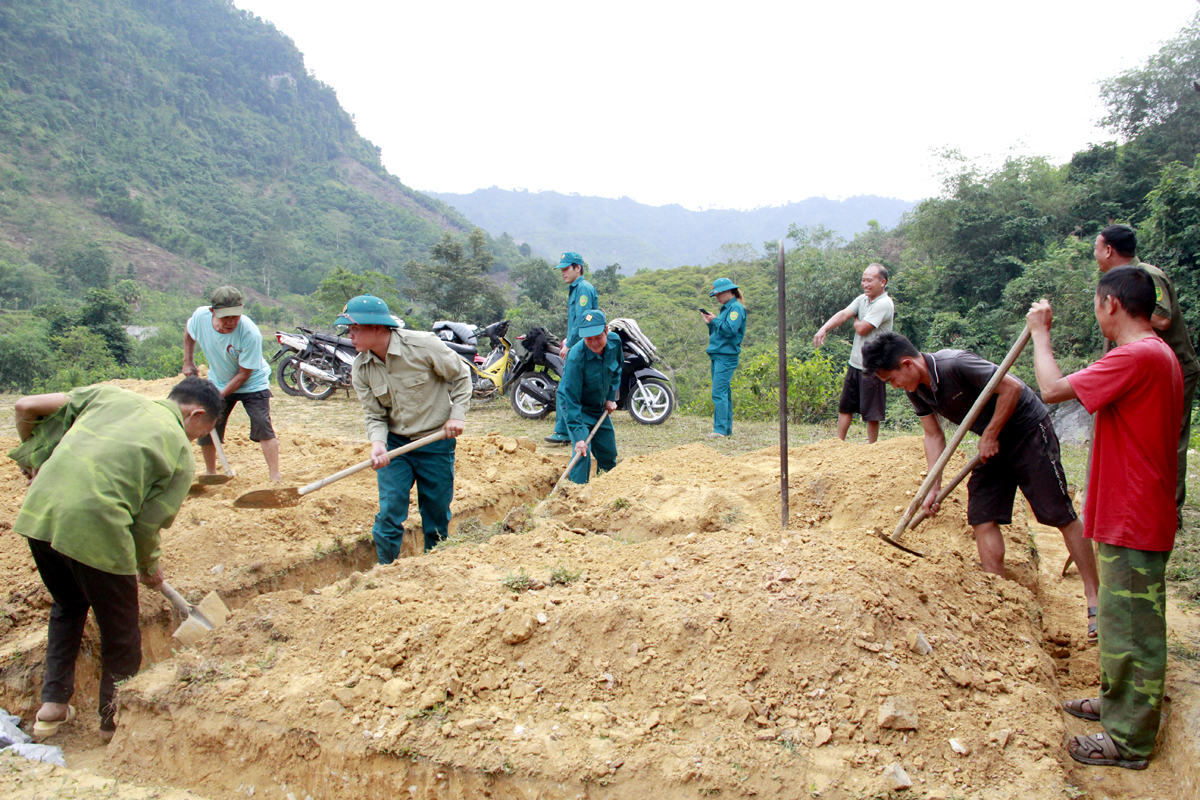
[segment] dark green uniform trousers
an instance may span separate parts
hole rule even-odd
[[[1151,552],[1098,543],[1099,589],[1098,626],[1101,674],[1101,724],[1126,759],[1146,759],[1151,755],[1160,722],[1167,661],[1165,569],[1171,552]]]
[[[578,484],[587,484],[590,478],[592,453],[596,455],[598,470],[602,472],[610,470],[616,466],[617,450],[615,434],[610,415],[597,430],[589,447],[588,455],[578,461],[568,475],[569,480]],[[585,409],[582,414],[589,431],[599,418],[600,413],[591,413]]]
[[[453,492],[455,447],[455,439],[444,439],[391,459],[389,466],[376,471],[381,509],[375,518],[372,535],[376,544],[378,564],[390,564],[398,557],[403,540],[404,524],[408,517],[410,496],[413,484],[417,484],[418,502],[424,536],[424,549],[428,551],[447,536]],[[390,451],[407,444],[412,440],[389,432],[387,436],[387,446]]]

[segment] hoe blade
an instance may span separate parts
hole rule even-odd
[[[267,489],[252,491],[242,495],[235,500],[233,504],[234,508],[260,509],[293,507],[299,504],[301,497],[298,489],[293,488],[285,489]]]

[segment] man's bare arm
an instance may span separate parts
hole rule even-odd
[[[1027,321],[1029,325],[1034,348],[1034,358],[1035,374],[1043,402],[1048,403],[1055,403],[1076,398],[1075,390],[1063,375],[1053,355],[1050,333],[1052,325],[1052,310],[1049,303],[1043,300],[1033,303],[1027,315]]]
[[[866,336],[877,327],[872,323],[861,320],[856,320],[853,325],[856,332],[859,336]]]
[[[1023,387],[1022,383],[1011,375],[1006,374],[997,387],[995,391],[997,398],[991,420],[981,436],[979,444],[979,453],[985,462],[999,451],[998,436],[1017,406]]]
[[[849,309],[844,309],[830,317],[814,336],[814,345],[819,347],[823,345],[828,331],[838,327],[855,316],[853,312]]]
[[[26,396],[17,400],[14,406],[15,424],[19,438],[23,441],[28,440],[32,434],[35,423],[42,418],[54,413],[68,402],[68,395],[64,393],[50,393],[48,394]]]
[[[946,440],[937,415],[934,413],[921,417],[924,439],[924,446],[928,470],[933,468],[945,448]],[[928,514],[933,514],[937,512],[938,506],[934,501],[940,489],[942,476],[938,474],[935,479],[922,505]]]
[[[1154,330],[1159,331],[1165,331],[1170,327],[1171,323],[1170,318],[1164,317],[1154,313],[1151,318],[1151,325]]]
[[[185,376],[194,376],[198,375],[198,370],[194,362],[194,350],[196,342],[185,329],[183,346],[184,352],[182,371]]]

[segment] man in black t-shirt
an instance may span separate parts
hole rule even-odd
[[[1090,618],[1097,604],[1098,576],[1093,550],[1083,537],[1083,526],[1068,495],[1065,475],[1061,463],[1058,441],[1046,407],[1028,386],[1009,373],[1002,380],[970,429],[980,436],[978,449],[983,461],[971,474],[968,484],[968,523],[973,527],[983,570],[1003,576],[1005,544],[999,525],[1010,524],[1016,488],[1020,488],[1039,523],[1059,528],[1083,578]],[[938,416],[960,424],[998,368],[994,364],[968,351],[945,349],[932,354],[920,352],[904,336],[887,331],[863,345],[863,367],[894,387],[905,390],[923,427],[927,464],[931,469],[945,448],[946,440]],[[939,510],[935,500],[942,481],[938,474],[923,505],[930,515]],[[1089,626],[1089,639],[1094,638],[1095,620]]]

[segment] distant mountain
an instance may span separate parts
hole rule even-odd
[[[819,198],[749,211],[727,210],[690,211],[676,204],[658,207],[641,204],[627,197],[612,199],[545,192],[511,191],[494,187],[465,194],[425,192],[454,208],[496,237],[505,232],[550,259],[569,249],[578,252],[596,268],[619,261],[627,275],[642,267],[653,269],[710,263],[721,244],[749,243],[757,247],[786,235],[790,223],[805,227],[821,225],[848,239],[867,228],[869,220],[877,220],[884,229],[894,227],[914,203],[892,198],[861,196],[839,201]]]

